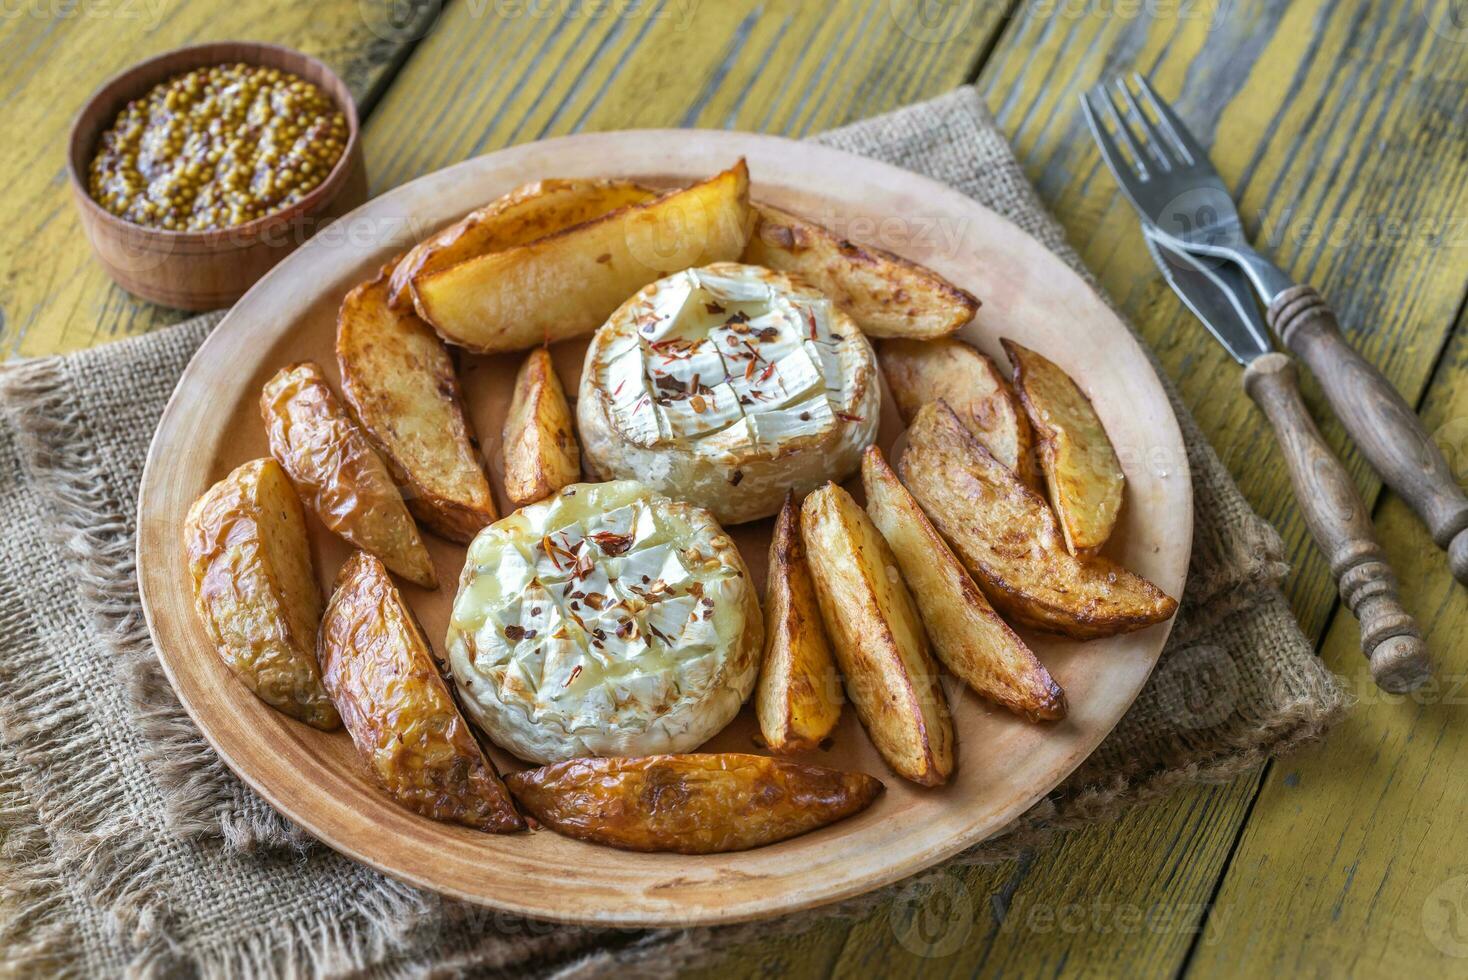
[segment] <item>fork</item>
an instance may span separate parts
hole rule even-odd
[[[1265,306],[1267,322],[1287,348],[1305,362],[1317,378],[1335,414],[1384,482],[1405,499],[1427,526],[1438,546],[1447,550],[1450,568],[1457,581],[1468,584],[1468,501],[1441,452],[1396,389],[1342,337],[1335,314],[1312,286],[1298,283],[1250,245],[1233,200],[1204,151],[1170,107],[1140,74],[1132,73],[1132,87],[1121,79],[1099,84],[1082,97],[1082,110],[1120,187],[1162,243],[1194,255],[1238,264]]]

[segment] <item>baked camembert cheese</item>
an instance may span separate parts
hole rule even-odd
[[[787,490],[804,493],[829,480],[841,480],[858,465],[861,451],[875,439],[881,401],[872,347],[852,321],[819,292],[770,269],[735,263],[719,263],[681,272],[648,285],[623,304],[599,330],[588,349],[578,400],[578,423],[586,463],[603,478],[635,478],[660,491],[704,506],[723,524],[752,520],[778,512]]]
[[[691,751],[723,727],[734,717],[754,686],[763,638],[762,618],[750,576],[733,542],[703,509],[656,494],[635,481],[572,485],[481,530],[469,547],[446,640],[450,668],[467,714],[501,747],[528,761],[550,763],[582,756],[633,756]]]

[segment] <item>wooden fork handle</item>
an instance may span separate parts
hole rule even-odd
[[[1382,689],[1399,693],[1415,689],[1430,678],[1425,646],[1414,618],[1401,606],[1396,578],[1376,540],[1372,522],[1348,472],[1323,439],[1301,398],[1295,364],[1286,354],[1270,353],[1255,359],[1246,370],[1243,380],[1248,393],[1269,418],[1285,457],[1291,481],[1311,534],[1326,556],[1343,599],[1360,623],[1362,648],[1369,660],[1373,678]]]
[[[1320,383],[1336,415],[1384,482],[1406,500],[1427,526],[1436,544],[1448,551],[1451,572],[1458,581],[1468,585],[1468,498],[1460,487],[1442,453],[1394,387],[1342,337],[1335,315],[1319,294],[1307,285],[1296,285],[1277,296],[1268,309],[1268,320],[1286,346],[1305,362]]]

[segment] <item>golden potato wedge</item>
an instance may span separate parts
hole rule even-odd
[[[310,361],[284,367],[263,386],[261,408],[272,454],[287,471],[299,495],[329,529],[357,547],[380,556],[395,573],[426,588],[437,588],[437,578],[431,558],[382,458],[340,405],[318,366]]]
[[[524,244],[596,218],[623,207],[647,202],[657,197],[657,192],[623,180],[547,179],[524,185],[444,228],[409,250],[393,271],[389,287],[390,304],[396,309],[412,309],[411,281],[415,276],[431,274],[474,257]]]
[[[829,482],[806,497],[801,512],[801,528],[822,617],[845,679],[846,691],[876,748],[896,773],[923,786],[945,783],[954,768],[954,736],[949,712],[923,626],[898,569],[893,552],[861,507],[841,487]]]
[[[748,200],[748,170],[743,159],[734,167],[707,180],[641,205],[634,205],[519,246],[469,259],[448,268],[413,277],[414,302],[421,316],[448,341],[481,353],[521,350],[593,332],[635,291],[671,272],[736,258],[745,246],[752,224]]]
[[[1066,716],[1065,694],[1034,654],[992,608],[955,555],[899,480],[877,447],[869,447],[863,456],[862,475],[868,513],[890,547],[918,608],[938,659],[978,694],[1030,720],[1056,720]]]
[[[548,350],[540,348],[531,352],[517,373],[511,405],[503,429],[503,444],[506,496],[518,506],[540,500],[580,480],[580,457],[571,412]]]
[[[451,540],[466,544],[478,531],[498,518],[475,434],[465,412],[461,390],[450,354],[435,333],[411,309],[395,310],[388,307],[386,271],[348,293],[339,312],[335,347],[344,397],[355,418],[388,465],[411,513],[435,532]]]
[[[931,270],[876,247],[860,245],[841,238],[816,223],[768,205],[755,205],[756,225],[740,261],[795,275],[826,293],[868,336],[928,339],[949,335],[972,319],[980,304],[976,298]]]
[[[1040,486],[1031,450],[1031,427],[1017,396],[995,363],[986,355],[961,340],[950,338],[922,341],[895,338],[882,340],[878,346],[879,362],[904,423],[909,425],[923,405],[940,398],[946,400],[972,434],[1002,463],[1016,472],[1031,486]]]
[[[1068,551],[1083,556],[1094,554],[1110,537],[1122,505],[1125,477],[1111,442],[1087,396],[1065,372],[1047,358],[1012,341],[1000,339],[1011,362],[1020,399],[1037,435],[1039,461]]]
[[[798,523],[798,508],[791,493],[777,517],[769,550],[768,575],[764,608],[766,627],[763,659],[756,694],[756,710],[762,738],[770,750],[781,754],[813,750],[834,730],[840,716],[842,700],[840,680],[828,645]]]
[[[302,506],[283,468],[272,458],[243,463],[191,504],[183,534],[197,611],[219,654],[231,671],[264,702],[322,731],[335,729],[342,723],[322,683],[315,652],[322,607],[321,593],[315,578]]]
[[[749,753],[657,755],[633,758],[581,758],[507,775],[507,783],[518,801],[536,820],[568,836],[630,850],[702,854],[743,850],[766,845],[814,830],[865,809],[884,789],[875,777],[794,763]]]
[[[491,832],[516,831],[525,825],[491,761],[484,755],[441,676],[423,630],[379,559],[360,550],[350,557],[341,570],[321,624],[320,655],[324,682],[366,767],[394,800],[408,809],[435,820],[457,823]]]
[[[1136,630],[1171,618],[1178,604],[1150,582],[1103,557],[1080,559],[1067,552],[1055,517],[1047,503],[983,448],[942,400],[924,406],[908,431],[908,444],[896,466],[901,479],[995,607],[1018,623],[1080,639],[1103,637]]]

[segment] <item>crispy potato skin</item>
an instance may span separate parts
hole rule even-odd
[[[437,664],[421,628],[378,558],[358,551],[344,564],[321,624],[320,654],[324,681],[364,762],[387,792],[400,804],[426,817],[492,832],[523,830],[524,823],[493,766],[484,755],[439,674]]]
[[[922,785],[939,785],[947,781],[954,768],[954,736],[948,708],[918,613],[902,580],[893,553],[868,516],[843,489],[830,482],[807,497],[801,511],[802,534],[823,619],[846,682],[846,690],[874,745],[897,774]]]
[[[939,401],[924,407],[908,432],[908,444],[896,467],[901,479],[996,608],[1021,624],[1083,640],[1130,632],[1171,618],[1178,603],[1148,581],[1103,557],[1081,560],[1066,551],[1054,514],[1043,499],[1023,484],[974,439],[946,403]]]
[[[274,459],[264,458],[241,465],[199,497],[190,508],[182,531],[197,610],[221,658],[240,680],[269,705],[322,731],[335,729],[342,723],[322,684],[316,656],[316,634],[323,604],[314,574],[302,506],[285,473]]]
[[[387,270],[355,288],[346,296],[339,313],[335,347],[344,397],[354,416],[384,458],[412,514],[441,536],[466,544],[478,530],[498,518],[474,432],[464,410],[463,397],[451,357],[440,339],[411,309],[395,310],[388,306]]]
[[[575,759],[541,768],[507,775],[507,783],[518,801],[537,820],[565,835],[629,850],[701,854],[745,850],[803,834],[863,810],[884,790],[880,781],[863,773],[835,771],[747,753],[658,755],[635,758],[597,758]]]
[[[799,527],[799,510],[791,493],[777,517],[770,546],[765,607],[766,626],[764,655],[756,693],[756,708],[762,737],[771,752],[792,753],[813,750],[834,730],[840,716],[842,700],[840,682],[822,624],[820,610]]]
[[[394,309],[412,310],[411,280],[416,276],[431,274],[471,258],[524,244],[629,205],[645,203],[659,196],[653,190],[622,180],[548,179],[526,184],[478,209],[419,243],[404,256],[392,273],[389,289],[390,302]]]
[[[1063,691],[1028,647],[998,616],[908,491],[903,487],[877,447],[870,447],[863,458],[862,477],[869,515],[892,549],[918,608],[939,660],[980,695],[1032,721],[1063,719],[1067,709]]]
[[[395,573],[425,588],[437,588],[436,574],[430,556],[382,458],[337,401],[317,364],[305,362],[282,368],[262,389],[261,408],[272,454],[286,470],[301,497],[329,529],[353,545],[381,557]]]
[[[867,336],[929,339],[949,335],[972,319],[980,304],[975,297],[930,270],[876,247],[859,245],[840,238],[816,223],[762,203],[754,207],[758,223],[741,260],[798,276],[821,290],[854,319]]]
[[[1039,476],[1033,459],[1031,426],[1016,394],[991,358],[956,337],[924,341],[897,338],[882,340],[878,346],[879,362],[904,423],[910,425],[923,405],[941,398],[946,401],[973,435],[1002,463],[1016,471],[1027,484],[1039,487]]]
[[[569,406],[548,350],[539,348],[530,353],[517,374],[511,406],[503,430],[503,443],[506,495],[517,505],[530,504],[580,480],[580,452]]]
[[[447,341],[483,353],[515,351],[592,333],[633,293],[670,272],[737,258],[746,245],[753,223],[748,200],[748,171],[742,158],[735,167],[700,183],[644,204],[629,206],[525,244],[468,259],[446,269],[415,276],[411,285],[418,313]]]
[[[1087,396],[1065,372],[1047,358],[1012,341],[1000,339],[1012,364],[1020,399],[1038,437],[1038,456],[1068,551],[1081,556],[1094,554],[1108,539],[1116,523],[1124,495],[1125,477],[1111,442]]]

